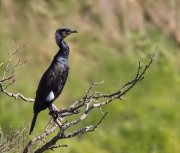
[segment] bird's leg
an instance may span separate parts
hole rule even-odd
[[[57,114],[55,109],[54,108],[52,104],[48,107],[49,109],[49,115],[51,115],[54,121],[55,120],[58,118],[58,114]]]
[[[54,111],[53,106],[52,108],[52,104],[48,107],[49,111],[49,115],[51,115]]]

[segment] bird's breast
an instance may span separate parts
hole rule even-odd
[[[67,58],[63,58],[61,57],[57,59],[63,69],[69,69],[69,66]]]

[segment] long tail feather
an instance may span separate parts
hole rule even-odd
[[[32,121],[30,130],[29,135],[31,134],[34,128],[38,114],[39,113],[34,113],[34,115]]]

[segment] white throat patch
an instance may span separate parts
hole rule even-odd
[[[49,102],[53,100],[54,99],[54,95],[53,91],[51,91],[48,96],[47,96],[45,100]]]

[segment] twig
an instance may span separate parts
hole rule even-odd
[[[94,127],[92,130],[93,131],[95,131],[97,128],[101,123],[104,119],[108,113],[109,112],[106,112],[101,119]]]
[[[69,147],[65,144],[61,144],[63,145],[53,146],[49,147],[49,150],[55,151],[53,150],[61,147]]]
[[[8,78],[1,80],[0,81],[1,84],[3,82],[9,80],[15,77],[13,74],[12,76],[11,76]]]
[[[23,100],[27,102],[34,102],[35,100],[31,98],[27,98],[25,97],[20,93],[13,94],[9,92],[4,89],[3,88],[0,84],[0,87],[1,91],[10,97],[12,97],[16,99],[19,97]]]

